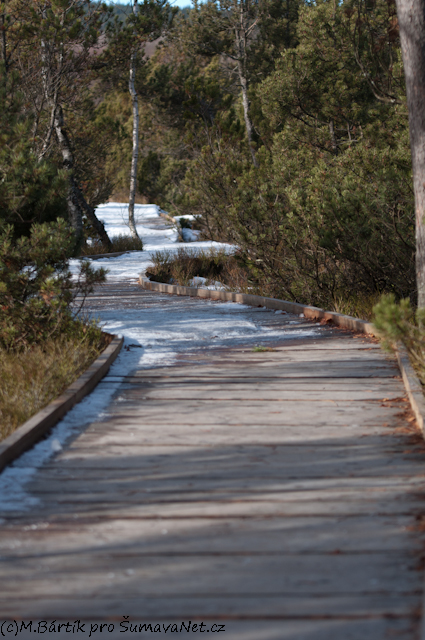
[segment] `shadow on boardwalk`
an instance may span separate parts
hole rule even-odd
[[[106,637],[119,638],[122,616],[159,624],[187,621],[209,624],[225,624],[223,638],[266,640],[383,640],[389,638],[418,640],[423,587],[422,567],[425,470],[425,450],[412,425],[397,368],[372,345],[354,345],[350,335],[337,334],[322,344],[283,343],[276,352],[256,354],[239,347],[229,350],[186,354],[176,367],[138,371],[123,379],[104,419],[89,426],[35,475],[29,490],[40,502],[32,511],[5,515],[0,532],[1,556],[0,616],[13,618],[109,621],[115,627]],[[127,632],[133,637],[169,637],[169,630]]]

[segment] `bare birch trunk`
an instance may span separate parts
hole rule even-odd
[[[335,134],[334,127],[334,123],[332,118],[331,117],[329,124],[329,128],[331,140],[332,150],[335,155],[339,154],[338,153],[338,146]]]
[[[240,25],[235,30],[236,46],[238,54],[237,65],[240,85],[242,92],[242,98],[247,139],[253,163],[257,169],[259,166],[253,145],[253,137],[252,133],[253,129],[249,111],[248,84],[246,69],[246,32],[244,22],[243,4],[241,2],[240,11]]]
[[[130,233],[133,238],[139,239],[134,218],[134,209],[137,181],[138,152],[139,148],[139,119],[138,98],[135,86],[136,65],[137,53],[136,48],[134,48],[130,61],[129,90],[132,100],[133,121],[132,144],[133,142],[130,178],[129,209],[129,225]],[[134,15],[137,15],[137,0],[134,0],[133,9]]]
[[[244,113],[244,118],[245,122],[247,139],[253,163],[256,168],[260,167],[259,166],[253,146],[252,123],[250,119],[249,108],[248,89],[248,85],[247,81],[246,76],[243,72],[243,67],[242,62],[238,61],[239,78],[241,86],[242,92],[242,98]]]
[[[425,226],[424,222],[425,204],[425,0],[397,0],[397,11],[399,24],[402,53],[405,73],[409,122],[415,203],[416,233],[416,267],[418,298],[418,306],[421,308],[425,307]]]

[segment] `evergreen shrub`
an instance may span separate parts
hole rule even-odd
[[[82,322],[72,307],[76,297],[81,295],[83,300],[92,291],[94,286],[105,281],[107,272],[103,269],[96,270],[86,261],[82,262],[77,280],[73,282],[68,266],[68,257],[72,251],[74,243],[73,232],[65,222],[59,219],[56,223],[33,224],[30,236],[13,239],[13,226],[7,225],[0,234],[0,347],[8,351],[20,351],[25,350],[36,344],[42,344],[50,339],[65,335],[69,337],[95,329],[89,324]]]
[[[398,343],[402,343],[408,352],[411,361],[422,383],[425,384],[425,308],[413,309],[409,299],[405,298],[398,303],[393,293],[382,296],[380,301],[374,308],[374,325],[381,335],[384,348],[390,351],[394,351]]]

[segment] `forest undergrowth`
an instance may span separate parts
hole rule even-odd
[[[6,226],[0,234],[0,438],[7,437],[10,433],[57,396],[87,368],[107,345],[110,339],[95,322],[84,316],[82,302],[95,286],[104,283],[107,272],[103,269],[94,270],[88,261],[82,261],[78,278],[74,281],[68,268],[68,260],[73,248],[74,240],[72,231],[63,219],[55,223],[33,225],[30,236],[15,239],[12,226]]]

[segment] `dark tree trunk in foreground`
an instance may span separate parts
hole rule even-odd
[[[74,161],[70,143],[65,129],[62,108],[60,105],[56,107],[54,117],[54,126],[62,156],[64,168],[68,171],[69,189],[67,199],[68,211],[71,224],[74,231],[77,246],[81,244],[83,237],[83,212],[84,210],[89,221],[98,233],[102,243],[107,249],[111,247],[111,242],[103,224],[96,216],[94,210],[86,201],[76,181],[73,173]]]
[[[405,74],[408,108],[415,202],[416,230],[416,266],[418,297],[418,307],[425,307],[425,223],[424,219],[425,209],[425,0],[397,0],[397,10],[400,32],[400,37]]]

